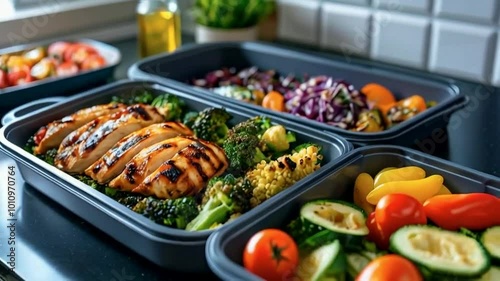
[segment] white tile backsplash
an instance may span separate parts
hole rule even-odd
[[[355,5],[359,5],[366,6],[370,5],[370,1],[372,0],[324,0],[324,2],[333,2],[349,4]]]
[[[309,0],[305,1],[299,0],[278,0],[278,37],[282,39],[309,44],[318,44],[319,24],[320,1],[316,0]]]
[[[495,21],[495,18],[498,12],[499,5],[498,0],[435,0],[435,14],[442,17],[447,17],[455,19],[461,19],[463,20],[480,22],[491,23]]]
[[[495,31],[493,28],[448,21],[435,21],[432,32],[433,40],[431,46],[429,61],[429,69],[436,72],[453,75],[459,77],[482,82],[488,82],[491,71],[492,60],[495,42]]]
[[[321,20],[320,47],[334,49],[341,52],[345,55],[357,54],[358,55],[368,55],[370,38],[370,22],[371,14],[368,9],[330,2],[324,2],[321,8]]]
[[[376,8],[380,8],[388,10],[392,12],[410,12],[425,13],[429,13],[431,9],[431,0],[373,0],[374,5]]]
[[[498,34],[497,36],[497,41],[495,50],[496,50],[494,70],[493,71],[492,79],[491,83],[496,86],[500,87],[500,37]]]
[[[385,12],[377,12],[374,17],[372,26],[373,28],[373,39],[371,53],[372,58],[398,64],[407,65],[419,68],[424,68],[427,60],[427,54],[430,30],[430,20],[424,17],[410,16]]]

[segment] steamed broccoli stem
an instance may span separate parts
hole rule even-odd
[[[207,203],[212,197],[216,196],[218,192],[222,192],[229,197],[232,201],[232,207],[233,205],[232,214],[243,213],[247,211],[251,208],[250,200],[253,195],[253,188],[250,182],[244,177],[236,177],[231,174],[227,174],[226,176],[222,177],[215,177],[210,180],[204,193],[201,201],[203,205]]]
[[[207,108],[199,113],[191,127],[196,137],[208,141],[214,142],[219,145],[221,145],[227,136],[229,129],[228,123],[233,117],[223,108]]]
[[[169,121],[180,120],[184,109],[185,104],[183,100],[176,96],[172,94],[166,93],[156,97],[151,103],[151,105],[157,108],[161,114],[165,116],[165,119]]]
[[[198,231],[210,229],[214,225],[219,224],[227,220],[230,214],[233,209],[233,203],[231,199],[226,195],[222,192],[217,192],[217,194],[209,199],[209,200],[203,207],[198,216],[188,223],[185,230],[192,231]]]

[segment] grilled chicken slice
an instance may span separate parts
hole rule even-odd
[[[138,186],[131,191],[148,196],[154,195],[159,198],[164,199],[173,199],[198,193],[212,177],[221,175],[228,168],[228,160],[222,148],[210,142],[197,140],[180,151],[171,159],[165,162]]]
[[[110,187],[125,191],[131,191],[136,187],[143,182],[143,180],[158,168],[165,162],[170,159],[180,151],[195,141],[193,137],[180,136],[165,140],[143,149],[127,163],[122,173],[112,180],[109,184]]]
[[[185,135],[189,136],[194,134],[191,130],[183,124],[178,122],[167,122],[165,123],[154,124],[134,132],[123,138],[109,150],[98,160],[85,170],[86,174],[98,182],[102,184],[106,183],[121,173],[128,161],[129,161],[138,153],[143,149],[163,140],[172,138],[181,135]]]
[[[153,124],[164,121],[163,116],[152,106],[141,104],[137,104],[128,107],[118,112],[106,116],[102,116],[97,119],[90,122],[79,129],[75,132],[70,134],[61,144],[58,153],[55,158],[54,163],[58,168],[69,173],[81,173],[104,154],[123,137],[135,131]]]
[[[66,136],[75,130],[87,123],[101,116],[111,114],[120,110],[126,107],[126,105],[118,103],[109,103],[111,104],[98,105],[83,109],[76,112],[59,120],[54,121],[43,127],[38,131],[37,135],[42,134],[44,135],[40,135],[41,139],[38,143],[34,150],[34,154],[42,154],[47,152],[47,150],[58,147]]]

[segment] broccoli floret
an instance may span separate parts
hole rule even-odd
[[[145,216],[157,223],[173,228],[184,229],[188,223],[197,216],[199,212],[197,203],[193,197],[184,197],[176,199],[168,199],[162,200],[151,197],[147,197],[138,202],[132,209],[132,210]]]
[[[120,96],[113,96],[112,98],[112,102],[119,103],[123,103],[129,105],[140,103],[145,104],[149,104],[153,101],[154,97],[151,92],[144,90],[143,92],[138,94],[132,93],[133,96],[128,95]]]
[[[165,117],[165,119],[169,121],[180,120],[184,109],[185,104],[183,100],[176,96],[172,94],[166,93],[156,97],[151,103],[151,105],[157,108],[160,113]]]
[[[202,198],[202,209],[197,217],[191,222],[187,226],[186,230],[197,231],[215,228],[225,223],[230,219],[234,219],[251,208],[250,200],[253,194],[253,189],[251,184],[246,178],[240,177],[237,178],[230,174],[223,177],[215,177],[210,180]]]
[[[207,108],[199,113],[193,124],[191,128],[194,132],[195,136],[201,139],[213,142],[221,146],[223,142],[227,136],[229,129],[228,123],[233,117],[223,108]]]
[[[253,188],[250,182],[246,178],[242,177],[236,177],[232,174],[228,174],[223,177],[216,177],[212,178],[209,182],[202,198],[202,205],[205,205],[210,199],[212,197],[216,196],[216,193],[221,191],[230,198],[233,202],[233,206],[232,213],[243,213],[247,211],[251,208],[250,199],[253,195]]]
[[[34,152],[34,148],[36,147],[36,145],[33,134],[28,140],[25,145],[24,149],[31,154],[35,153]]]
[[[107,186],[99,184],[99,183],[90,177],[85,175],[75,175],[74,177],[78,179],[80,181],[88,185],[94,189],[105,194]]]
[[[266,129],[262,128],[267,126],[267,122],[268,118],[259,116],[247,120],[236,125],[228,132],[228,136],[223,143],[223,147],[229,160],[230,165],[228,171],[230,173],[239,176],[247,171],[247,170],[263,160],[268,160],[260,148],[261,144],[260,136]]]
[[[57,148],[55,148],[48,150],[45,154],[37,155],[37,157],[38,157],[47,163],[51,165],[54,165],[54,160],[57,154]]]
[[[199,114],[198,112],[194,111],[189,111],[191,112],[187,112],[183,118],[183,124],[187,126],[188,128],[192,128],[193,125],[195,121]]]
[[[262,141],[264,145],[263,150],[265,151],[269,150],[275,152],[283,152],[287,151],[290,147],[290,143],[295,142],[296,140],[295,136],[292,132],[288,132],[284,126],[280,125],[276,125],[267,129],[262,136]]]
[[[117,202],[131,209],[135,206],[142,200],[144,199],[144,197],[140,195],[130,195],[130,194],[127,196],[125,196],[118,199]]]

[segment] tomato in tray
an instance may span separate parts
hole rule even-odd
[[[82,62],[81,66],[81,70],[85,71],[86,70],[90,70],[97,69],[103,67],[106,63],[105,59],[100,55],[96,54],[93,54],[89,56]]]
[[[80,72],[98,69],[106,66],[106,60],[95,47],[85,43],[75,42],[57,41],[46,47],[40,46],[26,50],[22,52],[0,55],[0,89],[2,89],[52,77],[66,77],[76,75]]]
[[[248,242],[245,248],[243,259],[245,268],[251,272],[269,281],[274,281],[287,280],[293,276],[299,261],[299,255],[298,248],[295,242],[287,233],[277,229],[266,229],[255,234]]]
[[[66,49],[64,53],[64,60],[67,61],[71,61],[77,64],[81,64],[82,63],[90,56],[98,53],[96,49],[93,47],[87,44],[80,43],[76,43],[66,48]]]
[[[368,264],[354,281],[423,281],[423,277],[415,265],[406,259],[398,255],[390,254],[375,259]]]

